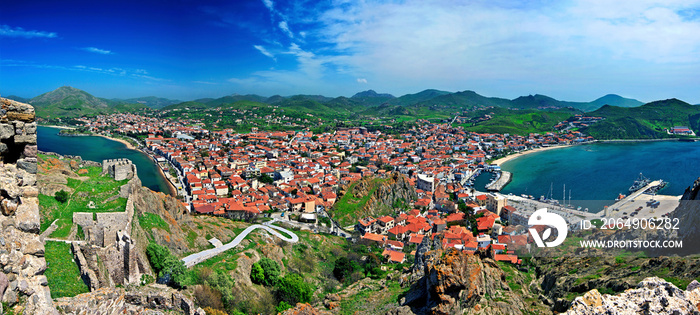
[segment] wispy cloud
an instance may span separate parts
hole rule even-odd
[[[57,36],[56,32],[51,32],[31,30],[25,30],[20,27],[11,27],[8,25],[0,25],[0,36],[8,37],[31,38],[56,38]]]
[[[289,28],[288,24],[286,21],[282,21],[278,23],[279,27],[288,37],[293,38],[295,37]]]
[[[263,4],[270,10],[273,11],[274,9],[274,2],[270,0],[262,0]]]
[[[253,47],[261,53],[266,56],[276,61],[276,57],[262,46],[260,45],[254,45]]]
[[[57,70],[76,71],[96,73],[118,76],[126,76],[145,79],[153,81],[171,81],[166,79],[156,77],[149,75],[149,72],[143,69],[125,69],[117,67],[105,68],[82,65],[65,66],[61,65],[54,65],[37,63],[29,61],[18,60],[2,59],[0,62],[4,67],[26,67],[40,69],[50,69]]]
[[[367,79],[363,78],[357,78],[356,82],[357,81],[359,83],[366,84],[368,83]]]
[[[94,47],[83,47],[82,50],[93,53],[101,54],[105,55],[114,54],[112,51],[98,48]]]

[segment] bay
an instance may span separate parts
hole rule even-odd
[[[125,144],[102,137],[94,136],[89,136],[67,137],[57,135],[61,129],[43,126],[37,127],[37,141],[38,149],[45,152],[55,152],[62,155],[70,155],[81,156],[82,159],[98,162],[108,159],[125,158],[129,159],[136,165],[137,169],[138,175],[143,185],[154,191],[160,192],[169,193],[169,188],[168,184],[161,174],[158,168],[150,158],[146,154],[139,151],[127,148]]]
[[[571,205],[580,206],[594,212],[601,210],[606,205],[611,205],[619,194],[629,194],[629,188],[638,177],[640,172],[646,177],[652,180],[662,179],[669,183],[659,194],[668,195],[682,195],[685,189],[692,184],[700,175],[700,142],[659,141],[653,142],[597,143],[562,148],[529,154],[507,162],[502,165],[502,169],[513,173],[513,179],[500,193],[517,195],[526,194],[538,198],[542,196],[549,197],[551,188],[551,197],[561,202],[565,194],[567,205],[571,194]]]

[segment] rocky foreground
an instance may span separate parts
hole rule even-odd
[[[671,314],[700,314],[700,283],[693,281],[685,291],[666,281],[657,277],[651,277],[644,280],[638,284],[636,288],[627,290],[619,295],[600,294],[596,289],[587,292],[584,296],[576,298],[566,314],[571,315],[598,314],[619,315],[628,314],[656,314],[660,315]]]

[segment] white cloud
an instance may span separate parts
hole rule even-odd
[[[262,0],[263,4],[270,10],[273,11],[274,9],[274,5],[273,1],[269,0]]]
[[[97,47],[83,47],[82,50],[93,53],[101,54],[106,55],[113,54],[113,52],[108,50],[96,48]]]
[[[250,78],[232,78],[231,82],[269,86],[269,90],[296,87],[314,92],[354,88],[349,82],[373,81],[377,89],[397,94],[412,93],[427,88],[436,88],[453,91],[470,89],[486,95],[508,97],[539,93],[570,100],[591,100],[607,93],[619,93],[642,99],[660,99],[651,91],[693,89],[700,67],[700,22],[696,13],[700,0],[683,1],[623,0],[610,2],[606,0],[574,0],[570,2],[541,2],[481,1],[460,2],[436,0],[407,0],[400,3],[355,1],[333,2],[330,8],[325,8],[296,21],[302,31],[286,52],[276,52],[295,56],[296,67],[255,72]],[[291,38],[288,19],[282,18],[278,25]],[[313,32],[315,42],[310,41],[306,32]],[[281,16],[271,8],[273,19]],[[348,95],[355,92],[342,90],[341,94]]]
[[[293,38],[294,36],[290,29],[289,28],[288,24],[286,21],[282,21],[278,24],[280,28],[288,37]]]
[[[368,83],[367,79],[363,78],[357,78],[357,82],[360,83],[364,84]]]
[[[571,89],[586,89],[575,84],[597,80],[621,80],[641,68],[652,68],[662,71],[670,65],[686,64],[688,71],[700,71],[700,22],[684,19],[677,13],[684,9],[698,7],[699,1],[574,1],[573,6],[568,2],[514,4],[485,1],[456,3],[452,1],[408,1],[400,3],[350,2],[323,12],[318,19],[324,26],[316,31],[337,55],[334,60],[351,72],[374,74],[376,82],[393,82],[391,88],[402,88],[402,92],[414,91],[429,82],[445,89],[476,89],[480,85],[504,97],[498,86],[499,80],[519,84],[521,92],[515,91],[513,96],[538,88],[542,90],[549,84],[567,85]]]
[[[56,38],[57,34],[54,32],[50,32],[31,30],[25,30],[20,27],[11,27],[7,25],[0,25],[0,36],[9,37],[34,38]]]
[[[276,60],[275,56],[264,48],[263,46],[259,45],[254,45],[253,47],[261,53],[266,56],[276,61]]]

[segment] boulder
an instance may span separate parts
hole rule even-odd
[[[38,234],[40,230],[40,222],[38,200],[35,198],[27,198],[24,203],[18,206],[15,216],[16,216],[17,228],[25,232]]]
[[[687,314],[700,315],[697,305],[688,299],[686,292],[678,288],[674,285],[658,277],[651,277],[643,280],[639,283],[635,289],[630,289],[616,296],[608,295],[602,295],[595,289],[588,292],[581,297],[577,297],[571,305],[570,309],[565,313],[570,315],[587,314],[657,314],[661,315],[668,314]]]

